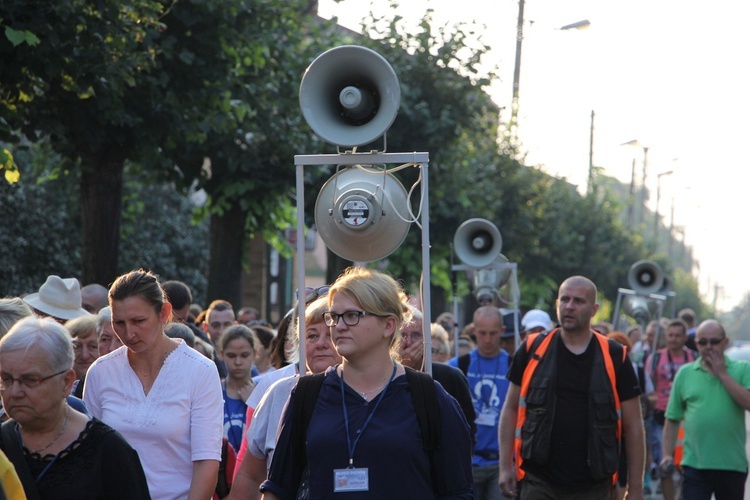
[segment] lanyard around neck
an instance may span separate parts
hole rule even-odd
[[[375,412],[380,404],[391,382],[395,378],[397,367],[395,360],[393,363],[393,372],[388,382],[379,396],[372,411],[368,416],[356,438],[352,444],[352,442],[349,430],[349,423],[348,414],[345,397],[343,370],[342,371],[340,379],[340,384],[342,404],[344,419],[349,455],[349,468],[353,468],[353,459],[355,450],[359,440],[373,417]]]

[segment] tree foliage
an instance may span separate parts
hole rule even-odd
[[[62,160],[44,141],[22,151],[19,160],[25,171],[23,180],[13,185],[0,183],[0,213],[4,213],[0,241],[0,245],[7,250],[0,255],[0,296],[34,293],[50,274],[77,278],[86,284],[81,275],[80,207],[78,203],[79,170],[55,168]],[[208,257],[208,222],[192,223],[192,216],[196,202],[180,193],[170,183],[152,183],[131,164],[126,170],[124,192],[125,204],[122,227],[120,273],[139,267],[150,268],[165,279],[178,279],[190,284],[196,302],[204,303],[207,278],[205,270]]]
[[[296,116],[287,112],[294,92],[289,78],[279,78],[300,70],[292,64],[279,64],[278,58],[302,57],[300,21],[308,17],[309,2],[229,0],[220,3],[203,0],[184,0],[176,2],[104,0],[95,4],[79,0],[48,5],[10,0],[0,7],[2,28],[36,36],[40,43],[15,43],[15,37],[0,37],[1,102],[0,138],[11,142],[48,137],[54,149],[61,153],[65,168],[80,168],[83,248],[83,274],[88,281],[109,281],[116,275],[124,164],[127,159],[145,165],[159,178],[178,176],[184,187],[198,179],[211,194],[209,209],[218,216],[233,203],[253,207],[249,225],[256,230],[279,225],[278,220],[289,218],[289,203],[285,203],[272,169],[280,162],[295,145],[292,134],[276,134],[285,126],[294,128]],[[238,167],[253,164],[256,168],[243,170]],[[214,170],[205,169],[207,157]],[[254,154],[239,154],[250,149]]]

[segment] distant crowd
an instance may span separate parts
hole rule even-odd
[[[0,299],[0,498],[59,499],[294,499],[298,498],[585,499],[641,498],[658,492],[666,499],[743,499],[747,473],[745,410],[750,409],[750,364],[724,355],[731,343],[719,321],[699,318],[690,310],[617,331],[607,322],[594,322],[598,309],[596,284],[584,276],[572,276],[559,285],[554,321],[546,310],[509,310],[494,291],[479,298],[469,324],[460,326],[450,312],[424,319],[418,300],[408,296],[396,279],[379,271],[352,266],[330,285],[304,288],[304,318],[296,305],[277,324],[270,324],[256,308],[216,300],[204,307],[194,303],[189,285],[139,269],[121,275],[108,287],[50,275],[34,294]]]

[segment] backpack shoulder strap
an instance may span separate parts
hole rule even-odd
[[[218,477],[215,492],[219,498],[224,498],[229,494],[231,486],[227,479],[227,473],[228,447],[230,447],[227,438],[222,438],[221,459],[219,466]]]
[[[406,367],[406,377],[411,389],[412,398],[416,411],[417,418],[422,438],[424,450],[429,454],[440,448],[440,410],[438,402],[433,378],[427,374]]]
[[[298,380],[295,389],[295,395],[292,408],[292,445],[294,448],[294,470],[295,484],[299,484],[306,466],[306,439],[307,429],[314,410],[316,401],[324,380],[325,373],[301,376]]]
[[[658,369],[658,365],[660,364],[662,355],[664,351],[663,349],[651,354],[650,359],[650,367],[649,374],[654,385],[656,384],[657,373]]]
[[[458,366],[461,371],[466,375],[468,376],[468,369],[470,364],[470,360],[471,358],[470,353],[468,353],[463,355],[458,358]]]
[[[545,333],[535,333],[527,336],[525,344],[527,353],[532,357],[534,356],[539,346],[552,332],[547,332]]]

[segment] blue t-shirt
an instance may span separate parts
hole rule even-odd
[[[498,355],[491,358],[482,357],[475,348],[469,353],[470,361],[467,371],[467,377],[474,406],[477,417],[475,421],[477,429],[476,438],[476,446],[472,464],[480,466],[498,464],[498,427],[500,414],[509,386],[509,382],[506,377],[510,362],[510,356],[502,349]],[[452,366],[458,367],[458,358],[454,357],[447,363]]]
[[[247,407],[244,401],[228,397],[226,389],[222,388],[222,394],[224,402],[224,418],[223,435],[237,452],[240,448],[245,427]]]

